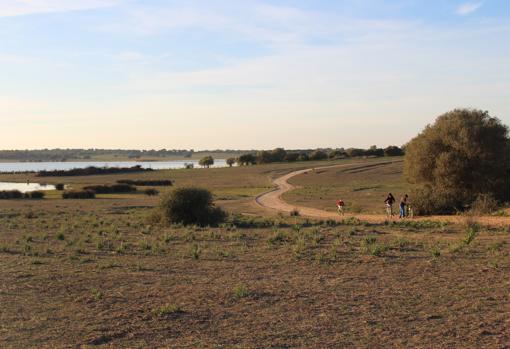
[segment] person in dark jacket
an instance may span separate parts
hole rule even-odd
[[[394,197],[390,192],[384,202],[386,205],[386,210],[388,217],[393,217],[393,205],[395,202],[396,201]]]

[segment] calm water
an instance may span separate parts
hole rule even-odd
[[[97,167],[130,167],[138,165],[144,168],[151,168],[156,170],[161,169],[180,169],[185,168],[186,163],[192,163],[195,168],[201,167],[198,164],[198,160],[175,160],[175,161],[141,162],[130,161],[112,162],[36,162],[14,163],[0,163],[0,172],[15,172],[40,171],[45,170],[49,171],[54,170],[67,170],[77,168],[84,168],[92,166]],[[215,164],[211,167],[226,167],[227,165],[225,159],[215,159]]]
[[[0,182],[0,191],[9,190],[17,190],[23,193],[27,192],[36,191],[55,190],[55,186],[51,185],[47,185],[35,183],[18,183]]]

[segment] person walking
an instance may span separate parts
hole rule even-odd
[[[336,202],[337,209],[338,213],[342,216],[344,215],[344,208],[345,204],[343,200],[339,199]]]
[[[405,195],[401,197],[400,204],[400,214],[399,218],[405,218],[406,216],[406,208],[408,196],[406,193]]]
[[[393,217],[393,205],[395,202],[396,201],[392,193],[388,193],[388,195],[384,202],[386,205],[386,212],[388,216],[389,217]]]

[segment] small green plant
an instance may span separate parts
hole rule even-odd
[[[198,260],[199,259],[202,252],[200,246],[198,244],[194,244],[191,249],[191,257],[196,260]]]
[[[441,251],[439,247],[437,246],[432,246],[429,251],[430,253],[433,258],[437,258],[441,256]]]
[[[274,245],[278,243],[283,243],[287,241],[288,241],[288,235],[284,232],[278,231],[278,230],[274,232],[271,237],[269,237],[267,241],[269,245]]]
[[[243,283],[240,283],[234,287],[233,291],[236,298],[244,298],[249,296],[250,294],[250,293],[247,286]]]
[[[379,257],[383,256],[386,251],[389,250],[387,246],[383,244],[377,243],[377,238],[372,236],[368,236],[361,240],[361,251],[366,254],[369,254],[373,256]]]
[[[56,238],[61,241],[64,241],[65,240],[65,236],[64,233],[61,232],[57,234]]]
[[[93,298],[97,301],[97,300],[101,300],[103,297],[103,293],[97,289],[93,288],[92,290],[91,288],[91,293]]]
[[[155,310],[155,314],[158,316],[165,316],[178,314],[183,313],[182,309],[179,305],[171,303],[169,303],[160,307]]]
[[[409,240],[408,240],[403,237],[399,237],[395,239],[393,244],[395,248],[401,251],[402,251],[406,250],[409,246],[410,244]]]
[[[478,232],[478,228],[474,226],[467,228],[466,236],[463,242],[466,244],[464,245],[469,245],[473,242],[476,237]]]

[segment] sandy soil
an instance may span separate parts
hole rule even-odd
[[[260,195],[255,198],[255,203],[260,206],[268,210],[280,212],[289,213],[294,210],[297,210],[301,216],[312,218],[325,219],[331,219],[340,220],[346,218],[353,217],[373,223],[382,223],[389,218],[385,215],[352,214],[346,213],[342,216],[335,212],[330,212],[315,208],[290,204],[284,201],[282,197],[283,194],[296,188],[296,187],[288,182],[291,178],[316,170],[353,166],[353,164],[343,164],[337,165],[312,168],[292,172],[273,180],[274,189]],[[483,216],[473,218],[479,223],[489,225],[510,225],[510,217]],[[446,221],[454,223],[459,223],[467,218],[464,216],[424,216],[422,217],[414,217],[415,220],[433,220]],[[382,164],[387,162],[380,162]]]

